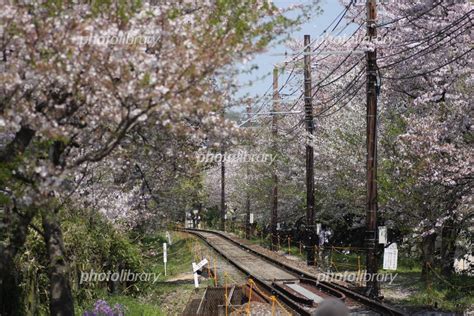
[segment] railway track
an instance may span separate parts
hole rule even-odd
[[[275,296],[297,315],[312,315],[320,302],[327,298],[337,298],[343,301],[350,310],[352,315],[405,315],[399,311],[378,301],[366,297],[350,289],[337,284],[323,281],[319,282],[315,277],[297,268],[287,265],[256,251],[218,231],[190,229],[186,229],[185,231],[199,237],[217,252],[249,277],[263,289]]]

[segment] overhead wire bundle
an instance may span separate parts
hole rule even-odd
[[[392,77],[380,74],[380,70],[389,69],[396,65],[414,58],[425,56],[451,43],[457,34],[461,34],[472,26],[472,10],[450,24],[419,41],[403,42],[395,43],[403,49],[379,58],[384,64],[379,68],[379,79],[398,80],[405,80],[432,73],[462,58],[470,53],[473,48],[467,50],[435,68],[427,71],[406,76]],[[321,94],[322,89],[338,83],[344,80],[349,82],[329,98],[322,98],[318,102],[324,106],[315,113],[315,117],[327,117],[341,110],[355,98],[366,82],[365,80],[358,84],[362,77],[365,69],[363,65],[364,57],[357,59],[355,63],[346,66],[347,61],[351,58],[364,41],[358,41],[354,47],[346,54],[344,58],[313,84],[313,98]],[[429,14],[442,5],[442,1],[438,1],[423,11],[403,15],[387,22],[377,24],[377,28],[386,27],[405,20],[411,24]],[[291,71],[283,85],[279,89],[280,93],[296,75],[297,71],[295,65],[302,59],[302,55],[307,46],[305,46],[289,59],[284,64],[293,64]],[[329,58],[329,54],[323,57],[321,51],[329,46],[329,41],[323,40],[313,49],[312,62],[318,63]],[[351,8],[353,1],[351,1],[336,17],[320,36],[327,34],[328,30],[336,23],[330,32],[334,32]],[[304,121],[303,117],[285,131],[287,135],[293,134]],[[359,18],[365,7],[355,13],[355,15],[336,35],[340,35],[355,19]],[[361,30],[365,23],[360,23],[358,27],[341,46],[352,40]],[[286,110],[291,111],[302,101],[303,91],[298,97]],[[270,119],[260,125],[261,131],[254,136],[260,136],[264,128],[271,124]],[[386,61],[393,57],[397,57],[409,51],[415,51],[411,54],[395,60]],[[436,39],[433,43],[417,51],[414,50],[433,39]],[[291,96],[302,89],[298,86],[286,96]],[[385,38],[390,34],[391,30],[387,30],[380,38]],[[308,46],[311,46],[319,39],[314,39]],[[350,80],[345,77],[351,74]],[[336,111],[328,112],[335,107]],[[267,105],[271,99],[267,99]],[[338,69],[343,72],[338,73]]]

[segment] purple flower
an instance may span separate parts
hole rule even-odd
[[[92,311],[88,311],[84,312],[83,316],[124,316],[124,310],[123,306],[119,304],[115,304],[112,309],[109,305],[105,300],[97,300],[94,305],[94,310]]]

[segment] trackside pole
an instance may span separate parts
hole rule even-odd
[[[164,270],[165,276],[167,276],[167,243],[163,243],[163,254]]]

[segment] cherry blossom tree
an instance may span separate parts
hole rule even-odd
[[[469,206],[472,196],[472,111],[471,107],[472,76],[469,66],[472,62],[470,43],[472,23],[472,4],[467,1],[446,2],[440,1],[420,1],[415,4],[407,1],[389,1],[378,4],[377,37],[371,41],[367,39],[365,30],[366,8],[351,1],[342,1],[348,8],[341,23],[330,34],[314,40],[312,50],[314,109],[316,132],[310,140],[315,149],[315,176],[318,208],[316,217],[334,226],[348,215],[356,220],[352,225],[363,227],[365,204],[365,131],[366,127],[365,72],[365,51],[377,48],[379,85],[378,150],[379,169],[378,174],[380,223],[385,223],[394,232],[401,235],[397,239],[411,240],[419,244],[425,275],[439,263],[434,258],[435,239],[442,238],[441,263],[446,273],[453,268],[455,243],[459,236],[464,234],[472,223],[473,210]],[[300,158],[304,156],[305,134],[301,116],[285,116],[280,122],[283,156],[289,157],[289,167],[279,166],[280,179],[286,179],[302,192],[304,187],[303,177],[304,167]],[[304,48],[299,38],[287,43],[294,53],[283,62],[292,71],[287,73],[288,83],[284,91],[297,99],[284,110],[303,109],[301,53]],[[271,147],[269,122],[261,118],[261,129],[266,131],[259,134],[255,144]],[[301,209],[301,199],[284,209]],[[265,196],[259,195],[256,203],[269,204]],[[261,180],[269,176],[268,172],[256,175]],[[333,50],[334,54],[320,53]]]
[[[1,262],[0,267],[2,282],[1,301],[10,303],[4,305],[2,312],[9,314],[18,307],[17,277],[9,275],[14,270],[14,258],[21,249],[34,217],[41,217],[42,227],[37,229],[44,237],[50,260],[50,310],[53,315],[73,315],[73,304],[60,226],[57,215],[64,202],[75,189],[73,179],[87,177],[87,166],[99,162],[114,152],[133,129],[148,121],[176,132],[183,125],[175,124],[184,120],[199,129],[198,121],[210,118],[222,100],[222,93],[217,93],[212,80],[227,81],[226,69],[246,56],[261,50],[272,40],[296,22],[285,18],[280,11],[266,1],[243,2],[237,1],[199,2],[179,1],[143,2],[139,1],[123,2],[96,1],[77,4],[51,1],[35,1],[5,5],[0,14],[0,43],[1,59],[0,90],[0,127],[4,142],[0,155],[2,166],[2,199],[4,196],[6,230],[2,231]],[[110,203],[131,206],[137,202],[134,196],[139,188],[129,184],[127,191],[121,191]],[[107,197],[113,196],[117,188],[112,188]]]

